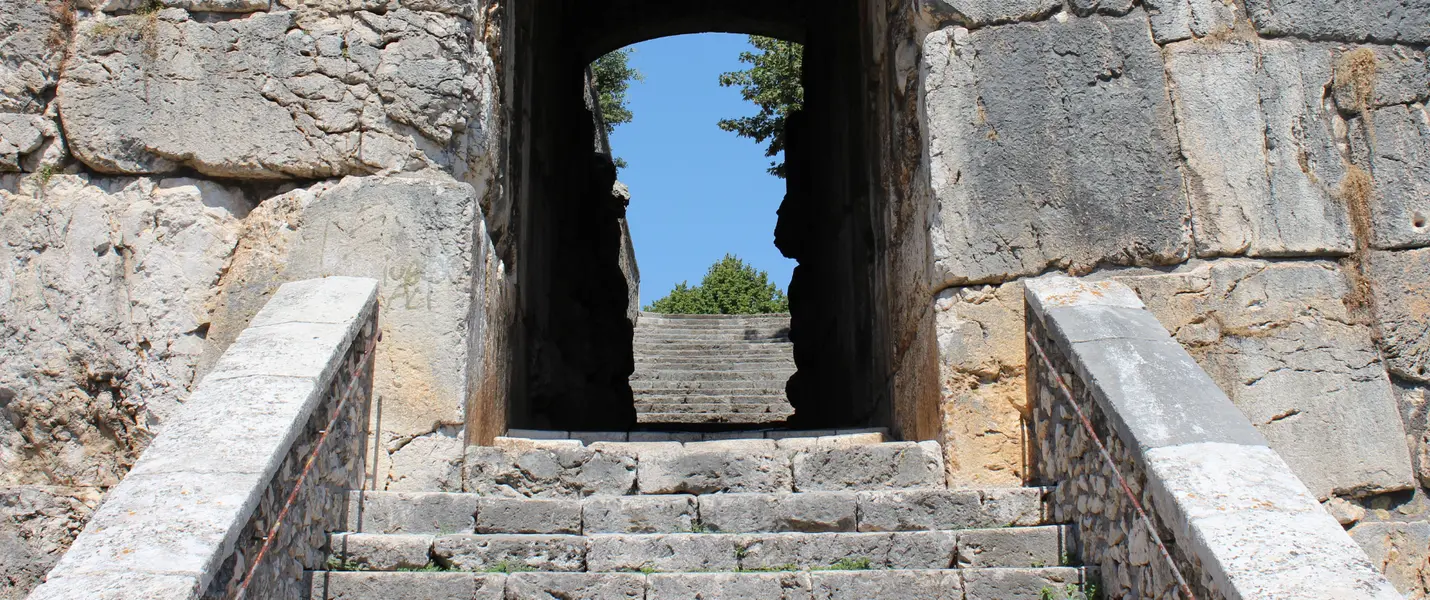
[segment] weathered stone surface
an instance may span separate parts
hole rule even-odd
[[[814,572],[809,574],[815,600],[859,600],[871,598],[900,598],[910,600],[960,600],[964,598],[961,572],[955,571],[924,570],[907,570],[903,571],[844,571]],[[1004,596],[987,596],[991,598]]]
[[[506,600],[639,600],[645,597],[645,576],[640,574],[610,573],[517,573],[507,577]]]
[[[573,497],[593,495],[623,495],[633,492],[636,484],[636,459],[618,451],[601,449],[597,447],[579,447],[563,449],[538,449],[514,453],[498,448],[474,446],[468,448],[464,465],[464,490],[485,495],[516,497]]]
[[[175,411],[193,383],[211,316],[209,301],[238,237],[238,221],[249,209],[241,193],[226,187],[187,179],[111,181],[56,174],[42,193],[30,187],[18,194],[0,191],[0,322],[0,400],[8,417],[0,420],[0,485],[111,486],[127,470],[159,425]]]
[[[867,561],[869,566],[876,569],[944,569],[953,566],[955,550],[955,533],[950,531],[924,531],[896,533],[783,533],[721,537],[739,537],[742,550],[739,562],[741,569],[780,569],[791,565],[807,568],[829,567],[845,561],[858,562]]]
[[[698,518],[696,498],[688,495],[673,495],[669,496],[593,496],[583,500],[583,532],[588,533],[669,533],[691,531]]]
[[[481,226],[480,191],[446,177],[434,177],[348,178],[293,191],[267,200],[247,218],[240,245],[221,284],[214,323],[207,338],[206,359],[215,356],[242,330],[276,287],[286,281],[331,275],[361,276],[379,280],[382,333],[375,370],[374,445],[379,445],[376,488],[411,489],[429,483],[451,486],[455,431],[463,425],[472,368],[468,344],[475,333],[471,325],[476,253],[474,244]],[[392,460],[403,460],[422,481],[400,482],[406,474],[393,469]],[[392,457],[412,442],[408,460]]]
[[[477,502],[476,521],[476,533],[550,534],[578,534],[582,532],[582,503],[578,500],[561,500],[502,498],[482,498]]]
[[[696,571],[735,571],[739,567],[737,547],[739,538],[729,535],[688,533],[684,534],[630,535],[590,535],[587,568],[593,572],[608,572],[652,570],[667,572]]]
[[[1025,408],[1023,287],[1017,282],[1002,285],[951,288],[940,293],[933,304],[938,341],[941,382],[941,414],[943,422],[943,447],[949,484],[955,486],[1021,486],[1025,461]]]
[[[1424,44],[1430,41],[1430,5],[1423,0],[1375,0],[1371,3],[1349,4],[1332,0],[1248,0],[1246,4],[1247,11],[1260,34],[1275,36],[1292,36],[1322,40],[1395,42]]]
[[[1345,114],[1361,114],[1364,110],[1425,101],[1430,95],[1430,63],[1425,52],[1408,46],[1368,45],[1350,48],[1334,47],[1336,73],[1331,89],[1336,106]]]
[[[1040,525],[1043,521],[1042,488],[1009,488],[986,490],[902,490],[859,493],[859,530],[867,532],[886,531],[903,531]]]
[[[1194,36],[1199,38],[1226,32],[1234,27],[1240,12],[1237,6],[1217,0],[1148,0],[1145,4],[1148,9],[1154,40],[1161,45],[1190,38]]]
[[[180,574],[173,575],[146,573],[130,573],[123,582],[105,574],[50,578],[26,598],[33,600],[63,600],[83,597],[98,600],[122,600],[133,597],[137,594],[155,598],[177,598],[192,597],[201,593],[198,580],[194,575]]]
[[[1001,600],[1041,600],[1045,598],[1043,590],[1050,589],[1056,598],[1072,598],[1066,592],[1069,585],[1080,586],[1084,581],[1083,570],[1074,568],[1047,568],[1043,569],[971,569],[963,571],[963,590],[967,598],[997,598]]]
[[[342,533],[331,536],[330,543],[333,555],[343,562],[361,566],[363,569],[385,571],[420,568],[429,564],[434,537],[429,535],[403,534],[385,534]]]
[[[473,23],[458,17],[402,8],[383,14],[356,12],[298,24],[295,11],[257,13],[246,18],[213,22],[193,21],[181,10],[85,22],[59,90],[60,111],[74,154],[96,171],[119,173],[164,173],[188,167],[210,176],[249,178],[316,178],[383,171],[409,171],[431,166],[445,166],[460,176],[471,153],[485,144],[482,111],[490,110],[491,66],[481,44],[473,44]]]
[[[646,600],[686,600],[694,598],[705,600],[746,600],[750,599],[791,600],[811,600],[810,573],[791,572],[787,573],[703,573],[651,574],[647,579]]]
[[[1187,164],[1196,252],[1203,256],[1244,254],[1265,256],[1348,254],[1354,247],[1347,208],[1331,194],[1346,172],[1322,95],[1331,77],[1330,53],[1324,48],[1292,41],[1201,40],[1172,44],[1167,51],[1167,71],[1173,95],[1182,152]]]
[[[1423,598],[1430,587],[1430,523],[1423,521],[1410,522],[1376,522],[1359,524],[1349,530],[1351,537],[1364,549],[1374,565],[1395,585],[1396,589],[1408,598]]]
[[[1406,382],[1397,382],[1396,393],[1414,468],[1419,483],[1423,487],[1430,483],[1430,386],[1416,385]]]
[[[37,486],[0,487],[0,566],[0,599],[19,600],[41,581],[79,531],[100,499],[100,490],[96,488],[69,488]]]
[[[793,468],[796,491],[851,491],[885,489],[940,488],[944,486],[944,471],[942,463],[942,450],[936,442],[891,442],[885,444],[839,448],[816,449],[796,455]]]
[[[954,25],[977,27],[998,23],[1037,20],[1055,12],[1063,5],[1053,0],[1019,0],[1004,2],[985,0],[920,0],[919,6],[926,19],[939,27]]]
[[[414,533],[441,534],[473,531],[478,497],[466,494],[427,492],[406,493],[400,492],[374,492],[352,491],[348,497],[348,530],[354,532],[377,533]]]
[[[1349,292],[1344,276],[1333,263],[1268,263],[1246,260],[1221,260],[1172,274],[1117,278],[1138,291],[1150,309],[1196,359],[1318,497],[1325,498],[1333,492],[1356,494],[1405,488],[1411,485],[1409,459],[1389,382],[1370,339],[1369,328],[1352,320],[1344,303]]]
[[[714,494],[699,497],[699,512],[701,524],[715,531],[731,533],[758,532],[822,532],[855,531],[858,508],[857,495],[849,492],[808,492],[797,494]]]
[[[1366,275],[1370,280],[1370,299],[1375,318],[1381,352],[1390,371],[1396,376],[1424,383],[1430,383],[1430,249],[1405,251],[1371,251],[1366,264]]]
[[[1371,179],[1367,189],[1347,189],[1352,201],[1367,204],[1369,211],[1371,247],[1379,249],[1397,249],[1430,246],[1430,114],[1422,104],[1391,106],[1370,111],[1369,117],[1361,117],[1357,122],[1370,118],[1370,123],[1351,128],[1352,150],[1368,168]],[[1369,134],[1364,125],[1373,128],[1373,135]]]
[[[957,558],[959,568],[1000,567],[1044,567],[1061,565],[1075,546],[1067,537],[1071,531],[1061,526],[1041,526],[1035,527],[970,530],[958,531]]]
[[[440,432],[419,436],[410,440],[391,454],[391,475],[385,489],[392,491],[435,491],[454,492],[462,490],[462,467],[465,445],[460,436]]]
[[[0,13],[0,38],[6,41],[0,48],[0,113],[42,113],[45,109],[43,94],[54,86],[64,54],[64,47],[69,33],[64,23],[64,12],[70,9],[63,3],[51,2],[7,1]]]
[[[1120,18],[1092,18],[990,27],[971,32],[947,28],[924,39],[922,75],[925,150],[938,209],[930,225],[936,284],[993,282],[1061,266],[1081,270],[1098,263],[1165,264],[1180,262],[1189,254],[1186,204],[1177,167],[1176,136],[1160,53],[1148,34],[1145,15]]]
[[[580,571],[586,567],[586,540],[580,536],[568,535],[477,535],[463,534],[437,537],[431,547],[431,554],[436,561],[445,568],[465,571],[522,570],[559,571],[563,572]]]
[[[777,450],[774,440],[737,440],[725,442],[696,442],[655,451],[640,453],[639,490],[644,494],[663,494],[684,493],[701,494],[723,492],[768,492],[791,491],[789,456]]]
[[[405,598],[433,600],[502,600],[506,576],[497,574],[475,575],[468,573],[424,573],[420,575],[398,572],[316,572],[313,577],[311,596],[312,600],[372,600],[378,598]]]
[[[0,172],[13,171],[35,171],[46,168],[52,170],[57,169],[66,156],[64,145],[60,139],[60,133],[54,121],[44,115],[0,112]]]

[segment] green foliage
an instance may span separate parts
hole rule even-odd
[[[404,568],[400,567],[396,569],[396,571],[403,572],[446,572],[452,570],[444,567],[434,562],[430,562],[429,564],[419,568]]]
[[[1061,590],[1049,585],[1042,588],[1039,595],[1039,600],[1095,600],[1098,596],[1097,585],[1091,581],[1083,584],[1069,583]]]
[[[759,52],[743,52],[738,60],[751,65],[749,69],[721,74],[718,81],[722,87],[740,86],[743,98],[756,104],[760,110],[756,116],[720,120],[718,125],[722,130],[736,133],[762,143],[769,139],[766,156],[774,157],[785,149],[785,120],[791,111],[799,110],[803,106],[804,94],[801,77],[803,48],[800,44],[762,36],[750,36],[749,41]],[[783,162],[772,162],[769,172],[782,179],[785,175]]]
[[[326,565],[330,571],[364,571],[368,570],[367,564],[345,559],[341,559],[335,556],[329,556],[326,561]]]
[[[644,81],[644,75],[629,65],[629,60],[634,48],[624,48],[599,57],[591,66],[595,79],[599,105],[607,134],[611,133],[617,125],[632,122],[633,116],[628,106],[627,93],[632,81]]]
[[[760,314],[789,312],[788,297],[774,284],[769,282],[767,272],[758,270],[731,254],[727,255],[710,267],[699,286],[690,287],[686,281],[679,284],[665,297],[655,301],[643,309],[649,312],[672,314]]]
[[[872,569],[871,562],[868,558],[852,558],[846,557],[830,565],[830,570],[868,570]]]

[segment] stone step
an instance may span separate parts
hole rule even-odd
[[[895,532],[599,534],[455,534],[443,535],[336,533],[329,538],[335,563],[372,571],[394,571],[426,568],[478,572],[507,569],[566,572],[688,572],[817,569],[853,563],[872,569],[926,569],[1060,566],[1072,553],[1071,527],[1052,525],[990,529]]]
[[[556,440],[550,448],[534,443],[528,448],[469,446],[464,461],[464,490],[488,495],[557,497],[564,496],[652,494],[772,493],[802,491],[866,491],[900,489],[945,489],[942,451],[936,442],[895,442],[847,445],[823,445],[816,439],[795,440],[748,439],[683,443],[675,442],[638,443],[598,442],[588,446],[574,440]]]
[[[785,382],[795,373],[793,369],[726,370],[652,369],[644,370],[638,367],[630,377],[630,381],[716,381]]]
[[[763,345],[765,346],[752,346],[742,349],[714,349],[706,348],[691,350],[674,350],[662,348],[634,348],[636,360],[656,359],[667,360],[692,360],[737,362],[752,359],[777,359],[794,361],[792,346]]]
[[[661,354],[671,355],[682,351],[689,352],[758,352],[763,351],[771,353],[778,352],[793,353],[793,344],[787,341],[767,340],[719,341],[698,341],[694,340],[661,342],[634,340],[633,347],[638,353]]]
[[[743,322],[787,322],[791,319],[789,313],[767,313],[747,315],[709,314],[676,314],[645,312],[639,312],[639,322],[656,323],[688,323],[693,325],[698,324],[729,324]]]
[[[779,429],[711,432],[673,431],[572,431],[509,429],[505,436],[496,437],[492,445],[524,450],[540,443],[573,444],[577,446],[599,442],[675,442],[732,441],[772,439],[778,444],[800,444],[802,448],[814,441],[826,446],[842,446],[876,444],[889,441],[885,427],[841,430],[801,430]]]
[[[744,404],[713,403],[707,404],[683,403],[671,403],[649,404],[637,402],[636,408],[638,412],[645,413],[696,414],[718,413],[730,415],[775,413],[788,414],[793,414],[794,410],[788,403]]]
[[[354,533],[443,535],[461,533],[494,534],[642,534],[694,532],[753,533],[897,532],[1027,527],[1048,524],[1044,498],[1051,488],[993,488],[989,489],[847,492],[684,494],[632,496],[594,496],[564,499],[488,497],[470,493],[349,491],[347,530]]]
[[[666,395],[640,394],[635,396],[635,402],[638,409],[643,406],[663,405],[696,404],[708,405],[712,404],[725,405],[764,405],[775,404],[788,405],[788,401],[783,392],[775,394],[732,396],[727,395],[711,396]]]
[[[746,425],[776,425],[786,422],[794,413],[791,409],[788,413],[772,412],[753,412],[741,413],[707,412],[638,412],[636,422],[642,425],[659,425],[663,424],[680,425],[715,424]]]
[[[656,328],[638,328],[634,332],[635,340],[657,341],[704,340],[717,341],[746,341],[753,340],[790,342],[787,328],[740,328],[718,329]]]
[[[803,600],[936,599],[997,600],[1068,600],[1086,584],[1087,576],[1083,569],[1074,567],[1049,567],[1041,568],[974,568],[931,570],[836,570],[723,573],[564,573],[541,572],[491,573],[433,572],[373,572],[339,571],[310,573],[311,600],[549,600],[555,598],[606,600],[624,599],[639,600],[764,600],[768,599]]]
[[[724,368],[735,369],[765,368],[778,367],[793,369],[795,365],[792,357],[782,356],[770,356],[728,357],[724,359],[712,359],[703,357],[681,356],[668,356],[651,355],[636,357],[635,362],[637,368],[658,366],[674,368],[688,367],[703,368],[709,365],[719,365]]]
[[[637,393],[649,392],[654,393],[684,393],[688,390],[722,390],[722,395],[758,395],[783,393],[785,388],[785,380],[762,382],[741,381],[679,380],[637,380],[631,382],[632,390]]]

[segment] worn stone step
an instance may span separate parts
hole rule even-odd
[[[673,404],[709,404],[732,405],[750,405],[789,404],[784,393],[774,394],[743,396],[735,396],[721,395],[716,397],[704,396],[664,395],[643,394],[635,396],[635,401],[638,407],[642,405]]]
[[[729,381],[784,382],[796,371],[791,368],[768,368],[737,370],[712,368],[708,369],[643,369],[638,367],[630,377],[630,381]]]
[[[773,356],[763,357],[746,357],[731,359],[711,359],[699,357],[636,356],[635,363],[637,369],[661,367],[674,369],[683,368],[708,368],[714,365],[727,369],[796,368],[792,357]]]
[[[732,573],[553,573],[371,572],[339,571],[310,573],[311,600],[549,600],[553,598],[592,599],[703,600],[867,600],[872,599],[1067,600],[1087,583],[1084,569],[1071,567],[920,570],[838,570]]]
[[[670,392],[690,390],[721,390],[727,392],[721,395],[741,395],[762,394],[780,392],[784,389],[785,381],[781,380],[776,384],[772,382],[729,381],[681,380],[642,380],[631,382],[632,390],[638,392]]]
[[[703,404],[693,403],[664,403],[654,404],[637,402],[637,411],[644,413],[661,413],[691,415],[708,414],[716,414],[733,415],[777,413],[786,415],[793,414],[794,410],[788,403],[746,404],[716,403]]]
[[[788,413],[769,412],[755,413],[703,413],[681,412],[642,412],[637,414],[637,423],[643,425],[659,425],[663,424],[676,425],[715,424],[746,425],[777,425],[785,422],[793,415],[792,411]]]
[[[330,540],[335,563],[349,568],[376,571],[432,569],[479,572],[498,570],[524,570],[570,572],[660,572],[818,569],[854,564],[871,569],[924,569],[1061,566],[1072,554],[1071,528],[1062,525],[992,529],[897,532],[763,533],[736,534],[716,533],[634,534],[461,534],[439,535],[334,533]]]
[[[787,313],[766,313],[747,315],[708,314],[676,314],[649,312],[641,311],[638,317],[642,322],[669,322],[729,324],[743,322],[789,321],[791,315]]]
[[[763,350],[769,352],[793,352],[793,344],[787,341],[769,340],[724,341],[720,340],[693,340],[660,342],[635,340],[632,347],[636,352],[644,354],[671,354],[681,352],[755,352]]]
[[[776,327],[705,329],[681,328],[638,328],[634,332],[635,339],[640,340],[672,341],[693,339],[698,340],[773,340],[789,342],[788,328]]]

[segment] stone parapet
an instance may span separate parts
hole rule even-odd
[[[1073,524],[1084,564],[1100,567],[1106,597],[1174,597],[1194,594],[1196,598],[1402,598],[1251,423],[1147,310],[1132,289],[1113,281],[1087,282],[1063,276],[1026,281],[1028,393],[1033,432],[1032,477],[1058,484],[1050,500],[1053,521]]]
[[[361,278],[333,277],[284,284],[219,360],[119,485],[112,489],[74,544],[29,598],[36,600],[64,599],[185,600],[204,598],[287,598],[303,596],[304,570],[319,567],[325,555],[324,533],[345,523],[346,490],[362,487],[377,324],[376,281]]]

